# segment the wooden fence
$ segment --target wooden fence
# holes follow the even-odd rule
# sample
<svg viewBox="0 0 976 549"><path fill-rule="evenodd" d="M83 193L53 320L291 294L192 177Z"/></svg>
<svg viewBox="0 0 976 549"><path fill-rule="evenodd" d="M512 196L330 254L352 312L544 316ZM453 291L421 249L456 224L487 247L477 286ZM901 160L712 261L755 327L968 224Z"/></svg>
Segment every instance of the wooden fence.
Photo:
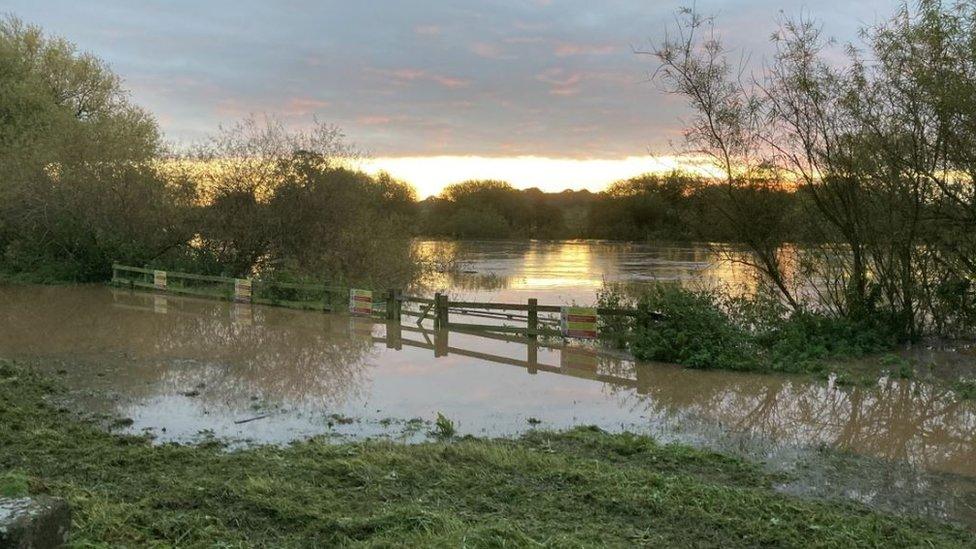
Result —
<svg viewBox="0 0 976 549"><path fill-rule="evenodd" d="M352 311L398 321L404 316L414 317L418 325L427 320L432 320L436 329L508 334L534 339L543 336L597 337L597 325L627 327L627 319L638 315L633 309L585 308L539 304L536 298L529 298L525 304L464 301L452 301L447 294L436 293L433 298L405 295L398 288L379 292L324 285L245 279L156 270L113 264L112 284L213 298L233 300L311 310L334 311ZM459 317L464 320L475 319L492 320L496 323L460 322ZM365 295L372 306L361 307Z"/></svg>

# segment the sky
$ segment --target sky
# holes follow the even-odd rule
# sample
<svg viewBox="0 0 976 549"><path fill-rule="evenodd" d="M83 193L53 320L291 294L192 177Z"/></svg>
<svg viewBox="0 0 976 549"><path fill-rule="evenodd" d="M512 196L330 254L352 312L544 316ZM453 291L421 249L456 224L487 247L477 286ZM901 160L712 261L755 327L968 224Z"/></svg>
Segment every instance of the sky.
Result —
<svg viewBox="0 0 976 549"><path fill-rule="evenodd" d="M472 178L504 179L521 188L600 190L614 180L680 165L683 119L689 115L682 99L664 92L662 84L649 79L655 67L652 57L634 53L661 40L685 0L455 0L351 1L143 0L0 0L0 12L10 13L64 37L108 62L123 78L135 102L154 112L168 141L179 146L201 141L215 130L251 114L269 114L298 129L315 118L341 126L351 142L371 155L368 170L384 170L415 185L421 198L438 192L446 184ZM728 45L758 63L768 55L778 16L805 14L821 20L828 35L844 42L855 39L858 28L888 16L897 5L891 0L797 2L790 0L696 0L697 11L716 16L716 29Z"/></svg>

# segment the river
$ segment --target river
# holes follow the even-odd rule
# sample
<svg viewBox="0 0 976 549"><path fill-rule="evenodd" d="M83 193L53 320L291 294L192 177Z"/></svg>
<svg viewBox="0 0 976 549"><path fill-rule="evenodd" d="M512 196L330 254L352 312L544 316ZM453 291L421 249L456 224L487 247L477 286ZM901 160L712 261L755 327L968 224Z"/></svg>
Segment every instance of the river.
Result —
<svg viewBox="0 0 976 549"><path fill-rule="evenodd" d="M881 508L976 525L976 405L938 387L911 380L882 379L873 387L844 387L811 378L692 370L665 364L637 363L621 355L577 344L538 347L468 334L439 332L411 322L389 324L346 315L305 312L94 286L0 286L0 357L35 364L65 378L71 402L91 412L132 418L125 431L151 433L159 442L190 441L217 435L238 445L256 442L282 443L318 434L335 438L389 437L410 442L423 440L438 412L454 420L461 434L513 436L530 429L595 425L610 431L629 430L747 457L791 474L781 490L812 496L856 499ZM591 242L445 242L421 244L429 248L450 247L461 260L462 272L434 277L433 286L457 296L509 302L535 297L543 304L591 303L605 281L641 284L663 279L693 284L748 283L748 273L723 263L706 247L669 247ZM976 361L976 357L955 355L953 360Z"/></svg>

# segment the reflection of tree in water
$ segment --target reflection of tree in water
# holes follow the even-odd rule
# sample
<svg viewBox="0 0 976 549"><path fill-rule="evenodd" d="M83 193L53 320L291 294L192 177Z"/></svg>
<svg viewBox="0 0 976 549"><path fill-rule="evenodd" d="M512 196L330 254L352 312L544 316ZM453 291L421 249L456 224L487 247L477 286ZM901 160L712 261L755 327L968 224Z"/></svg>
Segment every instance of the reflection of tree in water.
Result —
<svg viewBox="0 0 976 549"><path fill-rule="evenodd" d="M267 309L255 309L253 322L235 321L224 316L192 319L161 335L156 341L156 349L161 355L203 357L202 369L194 365L189 368L170 368L164 380L178 387L192 387L200 383L206 384L205 395L218 398L222 401L246 400L252 396L304 405L337 405L362 394L366 376L366 358L373 345L367 334L373 324L367 320L329 315L302 314L285 322L269 317Z"/></svg>
<svg viewBox="0 0 976 549"><path fill-rule="evenodd" d="M508 288L512 285L512 277L501 275L494 273L437 272L429 273L418 280L411 286L410 291L428 295L448 287L453 291L470 291L475 290L490 291Z"/></svg>
<svg viewBox="0 0 976 549"><path fill-rule="evenodd" d="M198 383L206 384L200 398L245 402L253 395L267 399L305 405L340 403L361 392L366 379L366 359L372 347L368 332L372 325L368 320L271 308L242 306L223 302L158 296L146 293L109 292L101 288L59 289L58 299L38 295L36 290L20 290L0 296L0 317L10 329L0 331L0 354L55 358L104 364L119 373L113 384L120 392L134 396L158 392L158 382L170 385L177 391L192 390ZM160 307L160 299L166 300L166 307Z"/></svg>
<svg viewBox="0 0 976 549"><path fill-rule="evenodd" d="M840 387L825 383L807 382L770 376L684 370L676 367L641 364L631 368L638 381L638 391L627 391L620 387L610 388L624 401L631 401L630 405L662 417L696 417L720 424L729 431L754 435L782 443L804 446L826 445L860 454L896 460L932 469L976 475L976 408L971 401L958 400L950 391L922 382L889 379L880 381L875 387Z"/></svg>

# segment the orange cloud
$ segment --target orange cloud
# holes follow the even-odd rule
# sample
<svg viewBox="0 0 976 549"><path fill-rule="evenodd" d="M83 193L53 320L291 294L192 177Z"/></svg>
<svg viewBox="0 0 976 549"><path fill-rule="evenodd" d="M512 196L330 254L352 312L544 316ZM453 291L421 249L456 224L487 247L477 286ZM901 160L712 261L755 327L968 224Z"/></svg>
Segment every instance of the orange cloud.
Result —
<svg viewBox="0 0 976 549"><path fill-rule="evenodd" d="M605 55L618 50L614 45L606 44L587 44L564 42L558 42L554 50L554 54L558 57L562 57L584 55Z"/></svg>
<svg viewBox="0 0 976 549"><path fill-rule="evenodd" d="M579 85L584 78L584 74L579 72L566 73L565 69L559 68L553 68L536 75L537 80L550 85L549 93L552 95L563 96L571 96L579 93Z"/></svg>
<svg viewBox="0 0 976 549"><path fill-rule="evenodd" d="M313 113L318 110L330 106L329 102L312 98L295 97L287 101L281 110L282 113L289 116L304 116Z"/></svg>
<svg viewBox="0 0 976 549"><path fill-rule="evenodd" d="M543 38L539 37L509 37L502 40L508 44L535 44L543 42Z"/></svg>
<svg viewBox="0 0 976 549"><path fill-rule="evenodd" d="M406 82L421 81L431 81L443 87L453 89L461 88L469 86L471 81L461 78L439 74L420 69L403 68L403 69L388 70L384 69L367 69L367 71L385 76L392 79L397 83L401 84Z"/></svg>
<svg viewBox="0 0 976 549"><path fill-rule="evenodd" d="M357 119L357 122L364 125L382 125L387 124L393 121L392 117L384 116L365 116Z"/></svg>
<svg viewBox="0 0 976 549"><path fill-rule="evenodd" d="M415 34L427 36L433 36L441 34L441 28L436 25L420 25L413 28Z"/></svg>
<svg viewBox="0 0 976 549"><path fill-rule="evenodd" d="M435 74L430 76L430 79L445 87L453 89L460 88L468 86L470 82L466 80L458 78L444 76Z"/></svg>
<svg viewBox="0 0 976 549"><path fill-rule="evenodd" d="M477 56L490 59L503 59L508 58L502 48L496 44L481 42L477 42L470 45L469 49Z"/></svg>

